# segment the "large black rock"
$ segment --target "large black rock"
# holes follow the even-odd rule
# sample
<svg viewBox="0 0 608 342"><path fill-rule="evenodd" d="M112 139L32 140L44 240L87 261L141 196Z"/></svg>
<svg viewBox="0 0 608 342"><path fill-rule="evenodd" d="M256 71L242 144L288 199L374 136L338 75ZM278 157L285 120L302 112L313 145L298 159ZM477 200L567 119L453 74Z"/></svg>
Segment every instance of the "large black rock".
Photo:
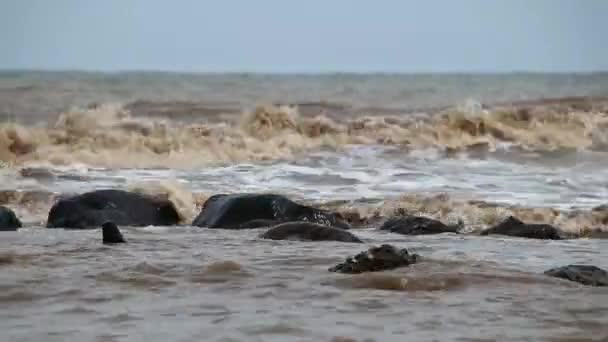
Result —
<svg viewBox="0 0 608 342"><path fill-rule="evenodd" d="M15 213L9 208L0 205L0 231L15 231L22 227L22 223L17 217Z"/></svg>
<svg viewBox="0 0 608 342"><path fill-rule="evenodd" d="M168 200L146 195L119 190L99 190L61 199L52 206L47 219L47 228L96 229L108 220L118 225L131 226L145 226L152 225L163 226L174 225L179 222L179 216L173 204Z"/></svg>
<svg viewBox="0 0 608 342"><path fill-rule="evenodd" d="M598 286L608 286L608 272L598 267L590 265L568 265L566 266L550 269L544 272L544 274L580 283L585 285Z"/></svg>
<svg viewBox="0 0 608 342"><path fill-rule="evenodd" d="M558 229L548 224L531 224L525 223L510 215L506 220L496 225L481 232L480 235L500 235L538 239L545 239L558 240L562 239Z"/></svg>
<svg viewBox="0 0 608 342"><path fill-rule="evenodd" d="M328 269L331 272L337 272L341 273L354 274L366 272L373 272L393 269L410 265L417 262L420 258L417 254L411 254L405 249L400 249L388 244L384 244L378 247L373 247L352 257L347 258L344 262Z"/></svg>
<svg viewBox="0 0 608 342"><path fill-rule="evenodd" d="M289 222L280 224L272 228L260 235L261 238L277 240L292 240L315 241L334 241L358 243L363 243L360 239L349 231L341 229L308 222L301 221L299 222Z"/></svg>
<svg viewBox="0 0 608 342"><path fill-rule="evenodd" d="M396 233L407 235L423 235L430 234L453 233L458 233L459 226L446 225L439 221L430 218L419 216L397 216L387 220L380 228L380 230L385 230Z"/></svg>
<svg viewBox="0 0 608 342"><path fill-rule="evenodd" d="M348 229L349 225L343 221L339 214L303 205L298 204L283 196L274 194L219 194L210 197L206 202L201 212L194 220L192 226L211 228L240 229L261 227L260 223L275 224L293 221L305 221L344 229Z"/></svg>

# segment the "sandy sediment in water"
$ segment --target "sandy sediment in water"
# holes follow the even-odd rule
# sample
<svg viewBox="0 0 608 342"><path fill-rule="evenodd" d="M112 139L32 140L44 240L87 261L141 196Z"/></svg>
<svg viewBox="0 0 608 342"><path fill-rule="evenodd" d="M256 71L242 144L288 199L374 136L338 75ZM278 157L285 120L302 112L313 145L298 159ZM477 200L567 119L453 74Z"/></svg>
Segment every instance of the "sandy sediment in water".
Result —
<svg viewBox="0 0 608 342"><path fill-rule="evenodd" d="M122 106L106 104L62 113L56 122L46 127L34 127L8 123L0 124L0 160L6 165L71 165L76 163L100 167L147 167L190 168L239 162L297 158L300 153L326 148L338 150L353 144L380 144L400 146L404 149L435 148L449 155L460 151L477 150L491 151L505 146L530 151L551 151L569 149L608 150L608 101L546 101L514 105L503 105L489 110L475 104L446 110L434 114L380 115L345 116L338 119L321 114L314 116L299 114L298 107L284 106L260 106L233 119L221 122L211 121L190 122L134 116Z"/></svg>

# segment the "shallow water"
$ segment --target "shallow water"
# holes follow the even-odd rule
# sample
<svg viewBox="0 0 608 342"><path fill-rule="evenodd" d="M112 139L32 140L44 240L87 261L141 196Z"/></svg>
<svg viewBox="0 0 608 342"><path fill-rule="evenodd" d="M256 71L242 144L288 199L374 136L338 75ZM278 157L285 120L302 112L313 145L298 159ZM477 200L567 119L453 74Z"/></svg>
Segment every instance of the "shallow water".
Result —
<svg viewBox="0 0 608 342"><path fill-rule="evenodd" d="M446 340L582 340L607 336L608 289L587 287L541 275L546 268L571 263L602 264L608 257L606 240L541 241L449 235L429 237L406 237L367 230L355 232L365 240L365 245L327 242L265 241L257 238L260 229L238 232L184 227L124 229L128 245L102 246L99 231L74 232L57 230L43 231L32 228L16 233L3 234L3 244L10 246L3 251L1 268L2 306L0 323L6 339L12 341L115 340L188 341L192 340L235 341L328 341L339 336L359 341ZM383 242L408 248L425 257L424 261L409 267L375 274L341 275L328 272L327 268L370 245Z"/></svg>
<svg viewBox="0 0 608 342"><path fill-rule="evenodd" d="M565 113L487 117L474 108L470 117L448 116L451 122L435 121L435 113L411 114L419 109L440 108L472 96L487 103L543 97L608 94L608 75L366 76L284 76L137 74L128 75L0 73L0 108L6 115L24 114L17 122L34 122L50 128L11 125L0 128L0 158L5 164L0 171L2 199L27 224L24 230L0 233L0 328L6 341L169 341L587 341L608 339L608 289L588 287L542 275L549 268L582 262L608 269L608 240L586 238L557 241L541 241L500 237L480 237L473 234L410 237L377 231L378 221L371 220L355 231L365 244L259 240L262 229L239 231L197 228L188 226L123 228L128 245L102 246L100 230L70 231L43 228L48 209L56 196L103 188L148 189L159 185L188 220L198 212L196 195L238 192L276 192L307 203L360 213L363 218L389 215L396 209L405 209L454 223L461 219L467 228L480 229L514 212L527 221L547 222L573 233L592 228L608 230L605 211L591 209L608 204L608 148L601 141L608 113L601 108L570 109ZM328 272L328 268L363 250L382 243L391 243L422 255L423 262L397 270L352 276ZM252 118L240 117L241 109L259 101L310 102L298 112L262 111ZM118 101L125 106L71 112L56 122L54 117L71 106L94 102ZM314 106L327 111L318 121L305 122ZM185 125L200 120L206 125L196 135ZM150 117L160 115L170 118L166 127ZM382 118L357 121L359 114ZM130 107L132 118L121 111Z"/></svg>

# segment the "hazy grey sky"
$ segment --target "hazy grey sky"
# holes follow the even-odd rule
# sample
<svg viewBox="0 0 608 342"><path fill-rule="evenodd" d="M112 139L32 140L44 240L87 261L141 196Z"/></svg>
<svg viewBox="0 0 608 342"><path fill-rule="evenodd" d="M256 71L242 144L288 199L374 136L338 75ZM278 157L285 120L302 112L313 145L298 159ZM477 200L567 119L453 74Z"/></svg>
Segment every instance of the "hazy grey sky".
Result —
<svg viewBox="0 0 608 342"><path fill-rule="evenodd" d="M608 1L602 0L364 0L215 0L165 0L1 0L0 8L0 68L90 69L97 70L154 69L166 70L287 72L364 71L420 72L429 71L575 71L608 70Z"/></svg>

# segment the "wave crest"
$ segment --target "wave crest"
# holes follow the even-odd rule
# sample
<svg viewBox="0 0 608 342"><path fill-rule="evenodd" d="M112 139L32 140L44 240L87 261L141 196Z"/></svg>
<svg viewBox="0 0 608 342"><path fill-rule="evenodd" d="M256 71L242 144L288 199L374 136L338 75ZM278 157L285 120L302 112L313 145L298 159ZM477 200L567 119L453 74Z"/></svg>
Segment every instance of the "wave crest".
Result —
<svg viewBox="0 0 608 342"><path fill-rule="evenodd" d="M492 151L504 147L513 146L530 151L553 151L563 149L584 149L608 151L608 113L593 107L589 110L555 108L541 104L535 106L495 108L491 110L471 105L430 115L376 116L372 114L358 117L330 118L321 114L314 116L301 116L297 106L259 106L233 121L186 123L174 120L133 117L127 109L118 105L104 104L62 113L54 124L46 128L22 126L11 123L0 125L0 159L10 165L29 165L39 163L58 165L86 164L91 166L136 168L149 167L187 168L238 162L293 158L302 152L326 148L338 149L351 144L385 144L402 146L412 149L434 148L449 154L478 150Z"/></svg>

